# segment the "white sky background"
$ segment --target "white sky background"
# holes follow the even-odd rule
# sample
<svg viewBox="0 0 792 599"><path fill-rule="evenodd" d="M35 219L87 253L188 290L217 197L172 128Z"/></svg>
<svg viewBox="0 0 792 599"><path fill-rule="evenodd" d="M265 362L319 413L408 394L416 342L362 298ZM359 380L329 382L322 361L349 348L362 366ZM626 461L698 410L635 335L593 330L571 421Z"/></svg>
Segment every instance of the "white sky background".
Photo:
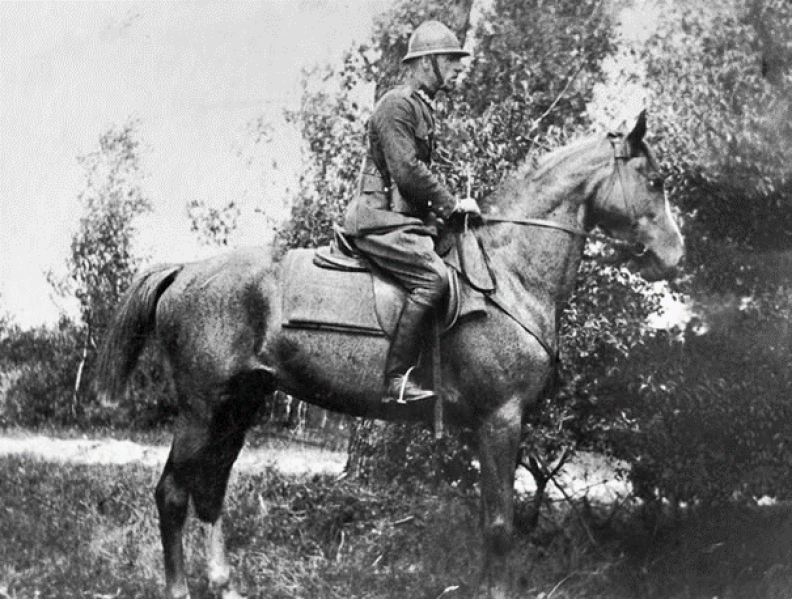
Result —
<svg viewBox="0 0 792 599"><path fill-rule="evenodd" d="M144 189L155 205L155 214L141 222L140 249L158 262L192 259L208 250L199 248L187 220L186 203L194 198L219 207L234 199L242 210L235 243L242 245L266 242L272 223L253 209L265 207L276 221L284 215L284 187L292 183L299 158L299 139L295 132L282 128L271 148L253 142L248 123L261 116L278 123L284 108L300 105L300 68L336 59L353 41L369 34L373 15L387 3L383 0L262 0L254 2L0 2L0 312L7 312L23 327L55 322L59 312L43 273L50 269L65 274L64 262L80 213L77 196L84 187L83 171L75 159L97 149L100 135L113 125L122 125L130 116L139 119L138 137L143 145Z"/></svg>

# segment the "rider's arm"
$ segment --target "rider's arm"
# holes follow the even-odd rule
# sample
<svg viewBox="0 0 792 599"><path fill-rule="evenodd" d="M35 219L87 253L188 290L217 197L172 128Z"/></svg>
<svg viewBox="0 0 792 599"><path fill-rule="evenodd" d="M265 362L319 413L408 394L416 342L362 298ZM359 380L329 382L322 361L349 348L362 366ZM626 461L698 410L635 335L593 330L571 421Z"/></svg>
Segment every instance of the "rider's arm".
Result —
<svg viewBox="0 0 792 599"><path fill-rule="evenodd" d="M383 99L383 104L372 117L372 123L379 138L384 157L393 182L398 188L403 197L420 213L433 212L442 218L446 218L457 209L457 200L436 178L426 164L419 158L417 136L421 118L407 97L396 95Z"/></svg>

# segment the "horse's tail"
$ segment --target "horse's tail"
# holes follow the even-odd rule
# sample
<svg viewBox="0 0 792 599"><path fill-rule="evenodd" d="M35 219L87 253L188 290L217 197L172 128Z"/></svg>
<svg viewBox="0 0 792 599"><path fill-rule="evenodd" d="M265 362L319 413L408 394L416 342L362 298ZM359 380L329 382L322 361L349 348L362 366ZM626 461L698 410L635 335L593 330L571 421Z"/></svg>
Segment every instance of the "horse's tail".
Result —
<svg viewBox="0 0 792 599"><path fill-rule="evenodd" d="M183 265L164 264L151 267L137 276L125 294L111 324L107 330L98 359L98 366L95 384L101 403L111 403L121 395L150 334L155 330L155 315L157 302L182 269Z"/></svg>

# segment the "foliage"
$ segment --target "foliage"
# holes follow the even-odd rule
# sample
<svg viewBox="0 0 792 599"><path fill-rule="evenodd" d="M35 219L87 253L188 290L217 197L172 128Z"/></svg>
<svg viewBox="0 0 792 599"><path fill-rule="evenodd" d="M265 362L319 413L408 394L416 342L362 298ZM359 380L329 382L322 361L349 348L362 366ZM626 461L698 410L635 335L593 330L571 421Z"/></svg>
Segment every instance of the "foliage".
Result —
<svg viewBox="0 0 792 599"><path fill-rule="evenodd" d="M0 337L0 371L5 380L0 398L0 424L36 428L47 426L76 426L85 430L99 425L130 430L146 430L160 428L175 417L175 405L169 379L165 372L156 348L147 348L141 359L141 365L133 375L127 399L120 405L100 405L88 387L79 401L75 401L74 389L85 342L85 328L63 318L56 328L41 327L25 331L16 326L9 327Z"/></svg>
<svg viewBox="0 0 792 599"><path fill-rule="evenodd" d="M570 136L585 131L588 125L585 108L590 99L593 87L601 79L600 61L611 49L611 23L599 0L547 2L523 0L519 2L496 1L475 32L475 51L470 67L457 92L443 101L449 114L441 113L438 122L445 155L458 165L449 175L449 186L461 195L465 193L469 176L475 198L484 200L508 172L521 162L564 144Z"/></svg>
<svg viewBox="0 0 792 599"><path fill-rule="evenodd" d="M441 141L434 172L459 196L473 194L486 207L486 197L519 162L533 160L584 132L589 125L587 109L596 85L602 83L601 60L614 51L611 15L598 1L546 3L528 0L495 3L476 29L474 58L456 93L438 98L438 136ZM370 42L349 52L341 69L322 71L324 86L316 90L305 80L303 102L298 117L313 165L303 178L301 192L293 207L292 220L281 236L288 246L310 246L325 242L351 196L364 146L363 129L368 112L359 101L360 90L376 81L378 94L398 78L397 58L403 55L411 28L429 16L439 3L400 3L382 17ZM600 444L608 412L595 399L597 386L614 372L615 365L643 336L647 315L657 308L657 292L625 271L611 267L597 269L587 262L581 282L565 316L561 395L547 400L526 430L525 453L549 462L582 440L589 446ZM383 476L408 481L420 473L431 477L433 446L428 432L412 426L357 426L349 451L366 453L367 464L360 468L360 456L351 455L352 470L365 478ZM445 447L443 453L459 480L469 477L471 454L466 444ZM341 83L334 90L326 84L332 77ZM600 254L599 248L590 248L593 257Z"/></svg>
<svg viewBox="0 0 792 599"><path fill-rule="evenodd" d="M672 168L674 189L687 208L697 210L697 220L713 236L742 243L788 247L792 208L790 200L792 188L792 104L789 97L792 85L792 7L787 3L770 0L720 0L704 4L665 2L657 33L642 50L652 103L660 121L659 144Z"/></svg>
<svg viewBox="0 0 792 599"><path fill-rule="evenodd" d="M23 331L17 327L10 327L0 338L0 368L9 379L0 413L0 423L35 427L45 424L72 424L82 416L80 407L74 403L73 389L80 359L80 346L83 341L83 331L68 320L62 320L55 330L44 327Z"/></svg>
<svg viewBox="0 0 792 599"><path fill-rule="evenodd" d="M305 73L303 83L303 93L300 111L287 114L287 121L299 126L302 136L307 142L305 171L301 175L299 192L292 202L291 218L278 233L278 239L286 248L318 246L330 239L333 224L341 221L344 207L351 197L364 150L362 143L364 126L367 116L367 109L353 98L352 91L355 82L344 78L334 94L322 88L312 90L310 83L313 76L327 85L332 77L354 69L354 57L349 53L340 73L334 72L330 67Z"/></svg>
<svg viewBox="0 0 792 599"><path fill-rule="evenodd" d="M151 210L151 204L141 188L140 147L136 132L137 122L131 119L120 126L113 126L100 136L98 149L77 159L85 173L85 187L78 198L83 213L72 239L70 255L67 260L68 278L60 282L50 273L50 281L60 294L74 293L80 304L81 326L74 331L75 344L67 360L59 362L57 366L45 366L47 372L54 372L68 365L75 368L72 380L70 408L73 421L98 408L95 394L82 383L88 376L96 351L96 340L101 338L123 293L129 285L141 261L132 253L135 231L134 218ZM55 406L67 404L60 396L68 392L68 387L53 389L51 401ZM35 403L46 399L37 399L37 391L30 387L28 401ZM58 383L65 383L64 377L58 377Z"/></svg>
<svg viewBox="0 0 792 599"><path fill-rule="evenodd" d="M306 144L305 156L307 165L301 177L299 189L292 201L291 218L277 236L286 248L318 246L330 240L333 224L341 222L344 209L356 191L356 184L366 147L365 127L372 108L372 100L391 87L402 76L400 59L406 52L406 44L412 29L425 20L437 17L450 24L467 22L471 4L468 0L422 0L396 3L376 19L371 39L357 47L349 49L339 67L325 66L304 72L301 106L298 111L287 113L287 121L297 125ZM460 26L463 35L466 27Z"/></svg>
<svg viewBox="0 0 792 599"><path fill-rule="evenodd" d="M735 495L750 499L767 495L780 499L788 499L792 492L786 472L792 459L792 440L788 425L792 410L789 400L790 376L790 353L786 340L792 305L787 287L758 303L737 304L721 313L721 326L706 331L699 321L678 335L659 334L622 363L624 377L609 390L611 400L623 415L622 427L610 430L619 456L635 464L633 478L639 492L647 499L661 498L705 504L729 502Z"/></svg>
<svg viewBox="0 0 792 599"><path fill-rule="evenodd" d="M81 305L82 324L92 329L91 334L100 336L110 319L119 299L128 286L139 265L139 259L134 256L132 247L135 230L133 221L138 216L151 210L151 204L141 188L141 174L139 162L140 144L136 137L137 122L129 121L121 126L113 126L100 137L98 149L78 159L85 171L86 183L79 199L83 212L78 228L72 239L71 254L67 262L70 280L74 287L74 292Z"/></svg>
<svg viewBox="0 0 792 599"><path fill-rule="evenodd" d="M237 221L241 211L234 201L229 202L226 206L219 208L212 207L198 200L193 200L188 205L188 215L190 219L191 231L195 233L203 245L228 246L230 237L237 227Z"/></svg>
<svg viewBox="0 0 792 599"><path fill-rule="evenodd" d="M584 109L591 96L594 84L600 81L599 60L611 50L610 19L598 2L576 2L546 3L528 1L516 3L495 3L477 30L474 58L456 94L438 97L438 136L441 141L435 171L459 197L472 193L486 207L487 197L518 163L537 159L544 152L557 148L585 130L587 123ZM632 277L612 268L609 275L597 276L577 292L582 305L567 322L586 323L591 334L584 340L580 335L567 344L566 356L572 357L585 348L593 356L595 351L614 345L612 353L622 352L637 339L645 316L653 307ZM566 422L576 400L570 391L566 401L547 402L546 409L537 412L526 435L525 451L551 459L574 441L558 423ZM371 469L375 474L393 464L393 452L401 456L399 464L411 472L409 455L431 455L431 443L418 450L420 436L410 427L386 433L392 449L380 450L387 459L376 460ZM612 363L591 358L581 377L600 378ZM456 470L465 471L465 460L470 460L470 449L443 449L457 463ZM602 325L610 322L629 323L628 327L610 328ZM601 302L606 298L619 297L620 302Z"/></svg>
<svg viewBox="0 0 792 599"><path fill-rule="evenodd" d="M656 35L631 48L645 64L645 81L656 120L655 139L669 175L669 191L687 215L688 276L682 285L696 318L684 332L649 337L618 361L613 376L591 391L596 403L616 416L602 432L603 445L633 464L633 480L643 498L706 503L729 501L733 496L790 495L785 474L790 459L786 432L790 358L788 350L789 284L787 249L792 216L790 86L792 11L788 3L759 0L726 0L702 4L669 1L662 3Z"/></svg>
<svg viewBox="0 0 792 599"><path fill-rule="evenodd" d="M350 457L345 471L361 481L376 484L397 484L404 489L420 487L428 481L442 482L464 491L472 490L478 479L478 470L474 465L474 443L467 431L449 431L441 441L436 440L432 431L421 425L410 423L390 423L386 425L376 426L354 434L351 442L359 443L358 447L349 449Z"/></svg>

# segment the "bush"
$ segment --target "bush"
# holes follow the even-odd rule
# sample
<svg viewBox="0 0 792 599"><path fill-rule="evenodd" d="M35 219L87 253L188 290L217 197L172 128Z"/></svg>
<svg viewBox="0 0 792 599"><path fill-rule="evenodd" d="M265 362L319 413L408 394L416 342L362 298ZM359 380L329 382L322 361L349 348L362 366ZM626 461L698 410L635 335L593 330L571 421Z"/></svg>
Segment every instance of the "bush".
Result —
<svg viewBox="0 0 792 599"><path fill-rule="evenodd" d="M792 382L790 351L782 341L792 302L782 292L755 305L734 305L715 330L703 331L692 325L682 336L659 335L623 362L623 376L608 390L612 407L624 415L609 433L610 444L617 456L633 464L633 483L646 500L662 498L707 504L728 502L736 494L749 497L773 496L780 499L792 497L788 471L792 458L792 436L788 424L792 416L789 392Z"/></svg>
<svg viewBox="0 0 792 599"><path fill-rule="evenodd" d="M393 483L409 489L419 487L431 481L446 483L462 490L470 490L478 480L478 469L473 465L475 448L469 432L450 429L441 441L435 440L433 431L423 425L408 423L375 423L368 421L358 424L350 442L350 455L354 456L351 474L361 480L376 483Z"/></svg>
<svg viewBox="0 0 792 599"><path fill-rule="evenodd" d="M36 427L44 425L88 427L97 426L132 429L154 429L171 422L175 415L175 406L169 377L157 349L152 347L144 352L140 365L133 376L126 397L119 405L101 405L90 384L92 366L95 349L90 347L78 392L74 393L84 345L84 330L68 320L64 320L54 329L43 327L25 331L13 327L5 331L5 335L0 342L0 368L7 376L4 401L0 402L0 424Z"/></svg>
<svg viewBox="0 0 792 599"><path fill-rule="evenodd" d="M7 391L2 419L5 423L27 426L39 426L46 423L59 424L75 424L82 409L75 402L74 389L80 358L80 333L69 321L62 321L57 331L43 327L24 332L13 328L0 343L2 353L0 359L5 370L12 368L17 371L17 375Z"/></svg>

